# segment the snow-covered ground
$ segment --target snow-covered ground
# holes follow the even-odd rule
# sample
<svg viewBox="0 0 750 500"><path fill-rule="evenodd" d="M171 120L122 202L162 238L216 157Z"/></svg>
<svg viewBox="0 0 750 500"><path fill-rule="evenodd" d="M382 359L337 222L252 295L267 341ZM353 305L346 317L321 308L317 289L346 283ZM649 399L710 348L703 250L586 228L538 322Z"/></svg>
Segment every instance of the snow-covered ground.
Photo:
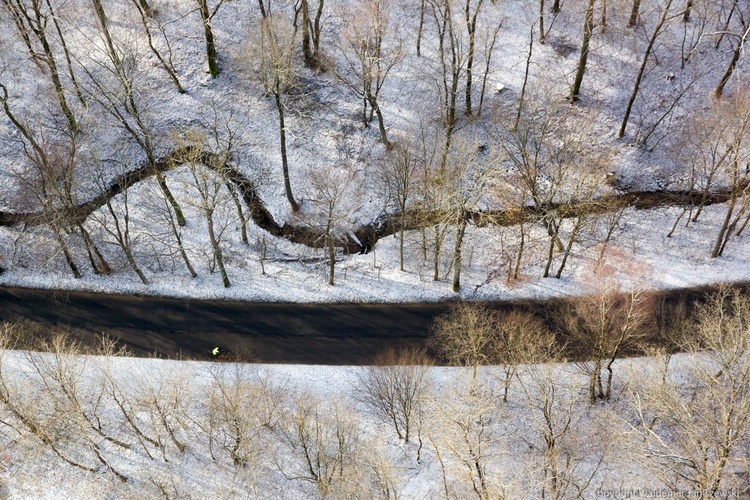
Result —
<svg viewBox="0 0 750 500"><path fill-rule="evenodd" d="M242 244L236 231L227 237L226 253L232 288L223 288L219 274L210 274L206 268L199 269L199 278L192 279L177 263L170 263L166 270L155 269L148 274L152 283L145 287L123 262L115 275L97 276L89 272L83 279L76 279L59 263L52 269L32 265L16 265L0 276L0 284L15 286L185 297L290 302L396 302L437 301L457 297L450 289L450 274L446 273L439 282L433 282L431 263L408 262L404 273L398 267L398 238L390 237L380 241L373 253L343 257L336 270L336 285L326 286L326 267L324 262L301 263L303 257L322 257L322 250L315 251L279 240L270 243L262 275L258 248ZM615 269L624 282L634 282L643 289L664 289L685 288L709 284L750 281L750 233L732 240L724 256L715 260L709 257L718 220L722 218L724 206L718 205L707 208L699 223L686 228L682 227L669 239L666 233L681 209L629 211L606 251L604 261ZM594 238L588 245L579 245L561 279L541 278L548 239L541 229L527 245L529 258L524 262L519 280L507 281L508 259L503 253L503 244L513 249L514 228L471 228L467 232L465 247L466 257L460 297L471 300L498 300L578 295L585 292L601 248ZM22 250L36 253L17 257L20 262L50 257L45 252L57 253L52 241L46 247L31 249L28 242ZM407 234L410 255L417 254L420 233ZM9 253L15 235L11 229L0 228ZM263 238L262 231L250 228L251 238Z"/></svg>
<svg viewBox="0 0 750 500"><path fill-rule="evenodd" d="M480 369L477 390L469 389L471 369L435 367L427 369L422 422L413 428L409 444L398 438L392 424L379 418L361 399L363 387L358 380L366 368L346 367L250 365L100 357L53 358L46 354L0 351L4 395L35 417L63 456L96 470L90 473L69 465L25 429L4 426L15 421L1 406L0 492L8 498L317 498L322 493L310 475L301 443L306 441L313 468L343 458L343 469L331 468L331 495L336 498L441 498L469 498L475 495L471 484L479 485L471 454L473 449L481 464L491 498L540 498L544 483L549 496L549 456L545 442L545 402L557 439L554 457L563 498L597 497L609 491L666 490L673 478L680 486L674 492L694 491L657 464L642 436L638 413L663 411L651 399L662 380L688 389L691 372L702 363L689 355L675 355L669 363L668 378L662 379L664 363L652 357L617 361L612 402L588 405L587 376L576 364L521 367L511 386L508 403L501 402L503 372L501 366ZM80 399L81 415L56 388L54 374L48 371L47 385L41 385L37 367L58 367L73 394ZM140 439L114 404L113 393L143 433ZM679 427L674 435L656 431L676 451L684 444ZM233 466L230 450L234 449L232 418L242 434L235 453L243 459ZM728 474L721 491L742 486L742 477ZM740 471L746 457L732 453L731 471ZM101 435L80 418L84 414L101 426ZM164 427L156 410L160 406L173 436ZM98 463L92 447L96 446L104 462ZM121 441L121 446L105 440L104 435ZM124 483L115 477L113 471L128 477ZM727 498L739 498L738 488ZM310 426L299 432L301 421Z"/></svg>
<svg viewBox="0 0 750 500"><path fill-rule="evenodd" d="M204 129L213 119L234 132L235 163L249 177L257 180L263 202L278 222L321 224L314 181L316 171L354 171L354 179L339 205L338 234L372 221L385 210L394 211L378 173L388 154L378 139L376 121L366 128L361 125L361 102L335 77L335 71L318 72L303 68L300 53L293 58L297 84L287 101L286 123L292 187L303 208L293 214L284 194L278 145L278 123L273 99L265 96L258 74L256 53L259 13L255 2L225 2L213 20L222 73L215 80L206 75L203 32L193 1L153 1L168 39L172 60L187 94L178 93L145 42L143 29L130 2L113 1L106 4L112 35L124 54L135 56L134 79L139 104L160 154L170 150L186 130ZM85 226L114 270L108 277L92 273L81 237L74 231L66 237L84 278L74 279L49 227L0 227L0 285L267 301L438 301L456 296L451 290L454 231L449 229L442 247L439 281L432 281L432 250L423 255L421 230L407 233L405 273L398 270L398 238L382 239L368 255L339 256L335 286L326 286L324 252L271 236L249 223L249 245L242 244L236 210L227 192L222 192L216 215L232 288L224 289L208 243L205 219L196 203L197 195L186 166L169 173L166 180L188 216L181 237L199 277L190 279L157 203L161 195L152 178L133 187L128 194L130 233L134 255L151 284L143 286L112 239L113 222L105 206L90 217ZM623 189L685 188L689 170L678 153L684 148L684 126L712 105L711 92L727 66L734 37L729 37L715 50L713 30L727 13L712 4L695 4L691 22L671 17L648 66L625 138L615 137L638 68L663 2L644 4L638 28L625 28L631 5L627 2L607 2L607 31L598 26L594 33L579 104L565 103L576 66L586 1L570 0L557 16L546 14L547 43L534 43L525 100L528 109L551 109L575 123L589 161L600 153ZM638 274L641 286L660 289L750 279L748 234L732 237L722 258L708 258L727 205L710 206L697 222L666 237L680 209L627 210L604 257L626 280ZM461 298L496 299L580 294L597 259L604 229L601 222L584 230L560 279L541 279L549 242L541 223L528 233L519 279L507 282L508 268L518 248L518 228L469 227L463 249ZM502 150L494 141L506 134L515 116L524 79L530 27L537 27L538 4L517 0L485 3L479 19L474 101L476 107L488 36L502 22L489 68L487 89L481 117L464 117L461 89L457 137ZM384 43L389 49L401 43L404 58L389 74L379 99L391 140L402 143L439 128L437 34L429 8L425 19L421 58L415 54L420 2L391 2L386 5L392 30ZM88 109L79 105L71 92L68 97L81 122L74 192L80 202L92 197L111 176L144 162L144 153L92 96ZM66 144L51 124L60 118L48 79L31 61L6 12L0 18L0 81L8 87L10 109L42 137L53 137ZM103 43L91 5L74 1L54 4L85 92L93 90L84 70L102 78ZM20 134L5 115L0 120L0 211L21 211L38 206L28 188L34 182L23 154ZM342 37L348 33L343 11L360 7L356 1L325 2L321 45L330 65L343 72ZM742 56L727 89L727 99L743 88L747 62ZM494 193L487 192L478 207L503 208ZM151 26L157 48L165 55L168 49L154 22ZM112 204L121 215L125 201L121 194ZM291 6L281 2L273 7L288 16ZM465 43L462 11L455 22ZM600 177L600 193L613 193ZM660 126L640 145L657 120Z"/></svg>

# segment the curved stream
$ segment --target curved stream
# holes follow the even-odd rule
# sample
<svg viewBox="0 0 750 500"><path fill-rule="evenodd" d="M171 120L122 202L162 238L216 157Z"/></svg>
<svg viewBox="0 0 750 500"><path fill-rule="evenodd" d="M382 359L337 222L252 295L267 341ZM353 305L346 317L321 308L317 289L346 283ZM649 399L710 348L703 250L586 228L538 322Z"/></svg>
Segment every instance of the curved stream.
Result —
<svg viewBox="0 0 750 500"><path fill-rule="evenodd" d="M218 161L219 157L213 153L186 146L161 157L153 164L146 164L115 178L110 187L89 201L73 207L50 211L28 212L0 212L0 226L11 226L22 223L32 226L45 224L61 215L59 210L64 210L63 217L68 221L83 222L93 212L115 196L159 172L163 172L200 159L200 163L211 168L220 168L229 181L233 183L249 208L252 221L261 228L275 236L285 238L295 243L318 248L323 246L324 236L322 231L311 227L287 223L279 224L266 208L257 191L253 182L232 165ZM691 191L629 192L624 194L605 196L592 201L555 203L541 207L529 206L521 209L469 212L465 215L479 225L511 226L523 222L539 221L547 214L554 212L566 218L610 212L625 208L648 209L660 206L670 206L709 205L728 201L732 193L728 190L708 194ZM403 214L396 212L383 214L373 221L351 231L357 238L338 239L334 244L348 253L365 252L374 247L379 239L394 234L402 229L411 230L432 226L439 220L446 220L445 213L434 211L429 212L413 210Z"/></svg>

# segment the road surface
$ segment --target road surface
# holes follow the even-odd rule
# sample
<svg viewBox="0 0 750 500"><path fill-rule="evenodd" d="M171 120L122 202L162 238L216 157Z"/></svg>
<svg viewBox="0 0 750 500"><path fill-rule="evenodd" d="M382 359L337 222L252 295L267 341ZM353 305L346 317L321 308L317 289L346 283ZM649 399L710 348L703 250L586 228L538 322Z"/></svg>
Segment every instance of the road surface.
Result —
<svg viewBox="0 0 750 500"><path fill-rule="evenodd" d="M69 327L86 343L93 345L98 334L105 333L119 340L137 355L153 355L181 359L208 359L215 345L227 349L244 361L340 365L358 365L370 363L375 355L391 347L424 346L435 318L451 306L447 303L381 304L332 304L258 303L233 301L188 299L0 287L0 320L27 319L42 325ZM680 304L689 309L717 286L656 292L657 314L668 318ZM533 312L553 326L569 299L557 299L485 303L499 309L519 308ZM750 283L735 285L749 292Z"/></svg>
<svg viewBox="0 0 750 500"><path fill-rule="evenodd" d="M349 364L368 363L376 353L391 346L423 345L434 318L447 308L447 304L330 304L254 303L234 301L203 300L58 291L0 287L0 320L25 318L46 325L69 326L87 342L103 331L118 339L137 355L155 354L166 357L205 359L216 345L247 357L248 352L254 360L276 363Z"/></svg>

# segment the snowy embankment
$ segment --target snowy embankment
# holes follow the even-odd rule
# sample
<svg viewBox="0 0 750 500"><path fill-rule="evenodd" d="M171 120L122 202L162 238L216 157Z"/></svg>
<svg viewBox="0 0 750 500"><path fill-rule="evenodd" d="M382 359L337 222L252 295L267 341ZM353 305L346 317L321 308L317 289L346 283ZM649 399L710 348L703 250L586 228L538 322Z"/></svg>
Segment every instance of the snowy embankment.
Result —
<svg viewBox="0 0 750 500"><path fill-rule="evenodd" d="M209 299L223 299L276 302L409 302L449 300L458 297L470 300L503 300L573 296L588 292L586 287L602 246L595 238L577 247L568 269L560 279L541 277L546 239L542 229L527 244L529 254L537 252L538 257L523 264L520 280L507 281L507 263L500 267L505 245L512 246L512 228L470 227L467 231L462 291L457 295L450 290L450 281L447 275L435 283L429 263L400 272L398 262L399 241L396 237L384 238L370 254L343 256L337 266L336 285L325 285L326 263L303 260L321 257L322 250L312 250L280 241L269 244L277 247L278 257L270 250L262 269L257 252L243 244L235 233L226 238L228 267L233 283L231 288L224 288L218 275L203 272L196 278L170 270L150 273L150 284L146 287L127 269L109 276L99 276L89 273L78 280L63 269L55 272L14 266L0 275L0 284L10 286ZM722 258L712 259L708 256L715 234L715 226L723 216L723 205L707 207L699 223L686 228L680 226L675 235L668 239L666 233L681 209L629 210L605 254L604 262L613 267L626 285L636 283L639 288L658 290L686 288L715 284L750 281L750 267L746 258L750 253L750 233L734 239L731 246ZM0 227L0 240L4 240L9 251L15 234L9 229ZM416 232L407 235L407 244L417 245L419 236ZM262 230L249 228L251 238L263 238Z"/></svg>
<svg viewBox="0 0 750 500"><path fill-rule="evenodd" d="M616 362L613 400L589 405L586 392L587 377L583 364L520 366L507 403L501 401L502 367L481 368L474 390L470 386L470 368L426 368L414 401L420 401L408 444L398 437L392 422L382 418L364 401L366 368L244 365L87 356L72 357L0 350L0 394L20 411L14 415L0 402L0 493L12 498L315 498L328 495L337 498L466 498L485 493L491 498L537 498L555 492L565 498L593 498L610 490L695 492L700 486L689 481L701 477L701 463L689 464L705 454L708 474L717 465L713 440L720 428L713 414L693 415L689 411L718 396L699 384L714 365L694 355L632 359ZM721 495L738 498L747 487L747 450L740 440L730 453L719 489ZM690 399L686 414L678 414L680 397ZM699 450L689 443L703 439ZM19 414L32 420L20 423ZM36 425L36 436L26 424Z"/></svg>
<svg viewBox="0 0 750 500"><path fill-rule="evenodd" d="M193 2L155 0L147 17L141 17L134 2L113 0L96 16L90 2L47 3L41 14L56 22L47 55L40 40L21 30L23 13L8 3L0 16L0 82L7 91L0 120L0 212L15 213L78 205L106 190L113 179L183 146L198 144L225 158L255 184L264 205L277 223L311 227L320 236L327 228L341 242L353 232L404 206L451 215L405 235L403 272L398 237L381 239L368 255L336 255L333 269L322 237L311 246L290 243L247 222L248 206L235 198L224 177L191 161L169 172L161 185L152 178L136 184L82 221L65 220L39 226L0 227L0 285L205 298L304 302L437 301L455 298L488 300L585 294L591 272L602 260L627 284L654 290L750 280L747 179L749 127L737 126L748 114L745 53L738 45L747 15L714 3L694 7L687 17L674 2L645 3L631 25L631 4L597 4L587 66L577 103L567 102L578 63L587 1L569 1L555 15L521 0L467 4L478 14L473 36L466 28L463 9L445 10L444 2L367 2L339 0L323 1L319 37L322 65L315 69L303 60L302 31L291 38L283 106L276 106L268 82L268 28L280 39L291 33L298 13L293 2L277 2L270 23L255 3L219 2L211 20L221 72L215 79L207 74L204 26ZM561 218L544 208L566 200L591 201L625 191L695 190L728 191L734 181L735 204L708 205L695 223L684 216L673 236L666 237L682 209L625 210L621 217ZM357 51L374 29L382 29L381 63L393 61L377 97L392 150L384 145L375 119L364 124ZM461 226L466 211L512 210L534 205L539 219L517 227ZM293 212L285 192L280 151L279 109L284 109L289 178L301 210ZM616 138L640 66L645 69L626 133ZM724 252L718 258L709 258L730 205L734 210ZM405 157L414 167L404 201L395 183ZM446 128L447 106L445 82L455 83L455 122ZM711 98L734 53L731 76L720 99ZM474 46L473 88L469 88L469 46ZM60 66L55 82L47 65L53 57ZM167 72L170 67L186 92L180 94ZM176 206L184 213L185 225L175 225ZM561 278L542 278L549 260L551 273ZM535 149L538 163L523 162ZM459 52L450 68L450 47ZM453 40L444 38L449 23Z"/></svg>

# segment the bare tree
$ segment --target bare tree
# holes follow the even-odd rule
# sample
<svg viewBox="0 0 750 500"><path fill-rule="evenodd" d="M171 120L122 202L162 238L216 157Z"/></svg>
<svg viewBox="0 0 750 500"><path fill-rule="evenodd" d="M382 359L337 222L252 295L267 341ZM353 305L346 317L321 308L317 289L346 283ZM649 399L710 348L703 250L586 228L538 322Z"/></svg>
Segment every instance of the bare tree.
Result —
<svg viewBox="0 0 750 500"><path fill-rule="evenodd" d="M448 186L435 181L444 176L447 153L443 156L444 143L440 144L443 140L440 129L429 130L426 126L422 125L420 129L420 143L419 148L420 166L418 190L421 195L417 205L421 219L420 224L423 228L422 233L422 256L425 263L428 258L428 250L432 249L432 279L437 282L440 278L440 268L443 245L447 237L448 229L453 221L448 217L440 217L448 203L451 192Z"/></svg>
<svg viewBox="0 0 750 500"><path fill-rule="evenodd" d="M171 48L162 24L151 16L152 10L146 0L131 0L138 13L145 32L148 44L151 51L157 58L160 64L176 87L181 94L187 92L183 87L177 75L172 59L172 53ZM151 22L156 24L163 36L167 46L167 57L165 58L155 45L152 34Z"/></svg>
<svg viewBox="0 0 750 500"><path fill-rule="evenodd" d="M313 3L316 12L311 17L310 0L300 0L295 7L295 28L298 27L297 23L301 24L302 32L301 41L304 61L306 66L313 69L320 69L325 70L324 59L321 49L321 43L324 20L323 21L324 0L317 0L317 5Z"/></svg>
<svg viewBox="0 0 750 500"><path fill-rule="evenodd" d="M430 360L423 351L406 349L400 351L390 350L378 355L371 366L363 367L357 370L354 397L364 404L383 421L392 425L398 437L408 443L415 429L419 430L419 418L431 385L429 374ZM421 443L421 435L417 438Z"/></svg>
<svg viewBox="0 0 750 500"><path fill-rule="evenodd" d="M355 172L346 166L341 168L329 168L318 170L311 175L311 182L313 190L310 200L314 213L308 215L309 224L319 228L323 240L322 245L326 252L327 270L327 285L334 285L337 240L341 238L341 233L350 212L342 204L342 200L353 191L357 191Z"/></svg>
<svg viewBox="0 0 750 500"><path fill-rule="evenodd" d="M746 470L746 444L750 434L750 359L747 355L750 341L747 319L750 315L750 302L747 296L736 290L725 288L707 298L707 302L698 307L691 334L682 346L690 354L682 369L667 366L664 378L632 392L631 403L637 423L633 428L642 439L642 449L647 459L657 468L659 480L671 489L702 491L715 497L721 492L746 487L742 477Z"/></svg>
<svg viewBox="0 0 750 500"><path fill-rule="evenodd" d="M281 469L288 478L304 481L315 485L319 494L324 497L334 492L349 480L346 475L356 466L355 452L358 444L358 434L355 422L348 411L338 405L324 405L309 394L299 394L297 398L296 407L281 429L281 435L290 448L293 458L280 465Z"/></svg>
<svg viewBox="0 0 750 500"><path fill-rule="evenodd" d="M496 312L486 307L460 302L451 308L450 312L436 318L429 341L429 345L438 352L440 356L452 365L468 367L472 369L472 383L476 385L479 366L492 363L496 354L497 322Z"/></svg>
<svg viewBox="0 0 750 500"><path fill-rule="evenodd" d="M264 415L264 405L256 404L269 396L283 400L282 394L267 392L268 387L256 383L246 364L222 364L211 370L212 381L210 394L207 403L207 422L201 426L208 433L211 456L217 458L227 455L235 467L258 467L259 457L268 450L262 436L266 424L275 427L281 415L278 407L271 407L271 414Z"/></svg>
<svg viewBox="0 0 750 500"><path fill-rule="evenodd" d="M594 7L597 0L588 0L584 18L583 35L579 60L573 85L570 93L569 100L573 102L577 101L579 97L579 93L587 63L589 51L589 46L590 40L594 26Z"/></svg>
<svg viewBox="0 0 750 500"><path fill-rule="evenodd" d="M339 77L363 102L363 122L366 128L374 112L377 117L381 140L389 149L392 145L388 140L382 112L378 102L378 96L390 72L403 58L401 41L396 38L394 46L390 40L399 27L394 26L388 15L388 0L363 0L355 5L353 12L346 14L353 20L345 29L341 49L346 65L346 71L337 72ZM366 116L368 103L370 107L370 117Z"/></svg>
<svg viewBox="0 0 750 500"><path fill-rule="evenodd" d="M479 102L477 111L477 115L481 115L483 107L486 91L488 78L490 73L492 62L492 58L497 42L499 33L503 25L501 21L492 29L488 28L484 44L483 56L485 65L482 77ZM489 35L490 31L492 34L491 38Z"/></svg>
<svg viewBox="0 0 750 500"><path fill-rule="evenodd" d="M206 221L213 261L218 268L225 288L229 288L231 284L225 267L224 256L221 243L228 221L226 217L221 217L222 209L228 200L228 193L226 189L227 180L225 166L231 155L231 151L224 149L217 150L218 154L210 157L211 165L203 165L205 158L202 152L210 150L209 138L199 132L194 131L186 134L181 140L184 146L180 148L179 162L187 166L192 180L191 187L197 191L197 198L193 198L188 202L200 210ZM213 144L218 148L222 148L222 144Z"/></svg>
<svg viewBox="0 0 750 500"><path fill-rule="evenodd" d="M86 229L81 218L74 215L78 202L78 180L77 171L79 167L78 150L78 134L62 132L60 139L49 137L44 131L36 132L17 117L9 106L7 88L0 83L0 98L5 114L23 138L23 151L28 161L31 170L23 179L28 188L39 203L60 247L70 268L76 278L80 278L81 274L65 237L65 232L72 227L79 231L85 245L92 268L96 274L110 274L111 268Z"/></svg>
<svg viewBox="0 0 750 500"><path fill-rule="evenodd" d="M714 92L715 98L721 98L725 87L731 78L743 52L744 47L750 33L750 17L748 17L749 12L744 15L740 14L740 24L739 31L736 35L737 40L733 49L732 57L726 71L723 75ZM729 24L729 19L727 22L727 28ZM686 8L686 13L689 12Z"/></svg>
<svg viewBox="0 0 750 500"><path fill-rule="evenodd" d="M175 260L179 256L192 278L198 277L188 253L188 249L183 237L183 229L179 224L171 205L163 190L159 187L158 182L146 181L145 186L145 199L143 205L153 217L147 235L159 248L165 248L166 255Z"/></svg>
<svg viewBox="0 0 750 500"><path fill-rule="evenodd" d="M720 111L715 125L721 130L719 135L712 135L713 140L720 143L725 152L715 163L722 170L728 181L730 194L725 215L722 222L711 252L711 258L721 257L729 240L734 234L742 231L750 218L750 166L750 109L750 95L739 95L729 105ZM738 231L738 226L744 217L745 221Z"/></svg>
<svg viewBox="0 0 750 500"><path fill-rule="evenodd" d="M382 164L382 175L389 197L395 204L399 214L399 265L400 271L404 272L404 244L407 212L414 193L417 189L416 176L420 166L420 160L415 153L419 147L408 141L403 144L399 143L396 147L393 155L389 156Z"/></svg>
<svg viewBox="0 0 750 500"><path fill-rule="evenodd" d="M17 30L29 49L32 59L45 68L53 86L61 110L68 123L70 133L77 133L79 125L73 109L69 106L56 55L53 49L56 45L54 34L50 32L50 21L57 34L65 56L71 81L78 92L79 99L83 100L71 64L71 56L59 25L57 17L51 3L47 0L3 0L3 5L9 12L14 19ZM34 48L37 44L41 49Z"/></svg>
<svg viewBox="0 0 750 500"><path fill-rule="evenodd" d="M117 42L113 40L111 46L107 46L103 54L92 54L93 68L84 67L87 77L87 92L91 99L97 102L115 119L122 129L142 150L145 155L148 166L154 170L159 186L170 203L180 226L185 226L186 222L180 206L175 199L166 182L163 171L158 164L158 137L149 118L148 103L143 100L144 93L140 91L140 84L138 68L138 51L136 47Z"/></svg>
<svg viewBox="0 0 750 500"><path fill-rule="evenodd" d="M260 52L257 57L260 63L260 77L266 93L273 96L278 115L279 125L280 150L285 191L287 199L294 212L299 211L299 205L292 194L287 155L284 94L292 87L294 80L293 62L294 50L294 44L297 33L297 26L289 26L288 20L280 13L266 15L261 19L259 48Z"/></svg>
<svg viewBox="0 0 750 500"><path fill-rule="evenodd" d="M710 254L712 258L720 257L732 236L741 234L750 216L750 199L747 195L750 176L747 165L750 160L750 102L746 93L739 93L727 102L714 101L711 107L695 115L687 124L683 139L678 143L676 159L690 168L687 188L700 195L696 202L682 209L668 235L672 237L678 223L687 213L686 227L697 221L715 191L720 189L729 192L726 209Z"/></svg>
<svg viewBox="0 0 750 500"><path fill-rule="evenodd" d="M546 263L542 276L547 277L551 275L556 252L563 254L554 277L560 278L575 244L580 238L590 221L590 214L584 209L571 213L566 206L573 200L582 205L593 204L609 157L600 151L595 152L584 143L586 125L563 115L561 109L551 108L529 113L510 134L501 136L500 145L504 152L502 160L508 165L508 174L504 174L505 184L518 193L513 198L521 201L520 210L524 210L530 201L539 222L545 229L549 238ZM589 163L585 169L579 168L582 162ZM567 242L563 243L565 231L567 228Z"/></svg>
<svg viewBox="0 0 750 500"><path fill-rule="evenodd" d="M564 322L575 347L580 350L580 356L587 361L579 363L588 375L589 400L592 405L599 399L609 402L611 395L614 363L624 350L633 345L642 335L642 328L650 316L652 304L648 296L634 285L628 290L622 287L611 266L601 266L591 277L588 294L575 300L565 311Z"/></svg>
<svg viewBox="0 0 750 500"><path fill-rule="evenodd" d="M633 0L630 16L626 27L632 28L637 26L639 20L640 10L640 6L641 0Z"/></svg>
<svg viewBox="0 0 750 500"><path fill-rule="evenodd" d="M428 0L430 4L433 18L437 31L438 39L437 56L439 63L437 87L442 117L443 134L444 142L441 165L441 171L444 167L458 120L456 114L459 82L466 69L466 56L463 37L455 19L453 0Z"/></svg>
<svg viewBox="0 0 750 500"><path fill-rule="evenodd" d="M80 469L95 472L101 467L122 481L127 481L127 476L117 470L112 462L112 451L107 449L105 443L115 444L120 450L129 448L127 444L111 436L103 418L99 413L103 387L94 377L93 384L89 385L84 377L86 369L86 360L82 355L81 345L63 332L58 332L51 339L43 341L39 347L40 352L30 351L26 353L26 361L37 379L41 390L40 396L47 400L51 413L35 424L35 434L50 445L59 457Z"/></svg>
<svg viewBox="0 0 750 500"><path fill-rule="evenodd" d="M115 244L124 254L128 263L144 285L148 285L149 282L136 260L134 250L137 243L137 237L131 237L131 223L129 197L128 190L126 189L121 193L119 202L115 208L115 202L111 199L107 199L106 204L108 215L94 213L91 218L99 223L104 232L111 236ZM104 178L103 172L99 172L97 183L104 192L108 187Z"/></svg>
<svg viewBox="0 0 750 500"><path fill-rule="evenodd" d="M484 0L476 0L472 7L472 0L465 0L464 9L464 20L466 25L468 36L468 44L466 66L465 110L466 115L472 115L472 95L473 71L476 43L477 21L483 5Z"/></svg>
<svg viewBox="0 0 750 500"><path fill-rule="evenodd" d="M518 366L524 364L547 363L559 360L561 349L555 337L541 320L532 314L519 310L513 310L499 315L496 320L496 338L491 346L493 362L503 365L504 380L503 402L507 402L510 385L513 379L517 374Z"/></svg>
<svg viewBox="0 0 750 500"><path fill-rule="evenodd" d="M453 268L453 280L452 287L454 292L458 292L461 287L460 281L463 262L463 242L467 225L474 220L474 214L479 203L485 194L488 182L488 172L492 171L492 166L485 164L494 161L479 162L480 145L476 140L472 141L459 140L454 142L446 159L445 166L434 181L448 191L445 201L447 205L438 208L450 223L456 226L456 233L454 243L452 264Z"/></svg>
<svg viewBox="0 0 750 500"><path fill-rule="evenodd" d="M141 418L145 428L153 435L164 455L164 461L168 459L167 452L183 455L188 449L192 421L189 417L190 408L195 406L194 394L191 390L191 373L187 367L158 367L149 371L145 374L141 383L132 386L131 391L136 410Z"/></svg>
<svg viewBox="0 0 750 500"><path fill-rule="evenodd" d="M524 402L531 414L531 449L541 449L541 458L532 452L532 460L535 464L534 470L541 472L539 497L556 499L573 498L583 498L604 460L604 454L593 446L587 446L587 441L592 441L592 437L587 436L585 430L590 426L584 422L583 416L577 411L577 403L574 389L566 385L565 381L569 376L562 365L546 363L530 366L519 379L522 388Z"/></svg>
<svg viewBox="0 0 750 500"><path fill-rule="evenodd" d="M507 498L507 492L502 482L500 471L493 467L494 459L500 448L502 416L489 389L483 385L473 386L467 391L465 382L457 379L443 396L433 402L432 424L437 428L430 432L429 439L442 465L446 497L468 498L473 497L483 500Z"/></svg>
<svg viewBox="0 0 750 500"><path fill-rule="evenodd" d="M208 0L197 0L198 4L198 9L204 29L204 34L206 45L206 49L208 65L208 71L212 78L218 77L220 71L212 24L213 19L223 4L225 0L219 0L213 8L209 8Z"/></svg>
<svg viewBox="0 0 750 500"><path fill-rule="evenodd" d="M667 21L671 19L670 14L670 10L673 0L668 0L663 7L648 43L640 68L635 80L633 90L629 99L623 119L617 136L620 138L624 136L633 105L638 94L647 64L652 54L656 42L658 38L665 30Z"/></svg>

